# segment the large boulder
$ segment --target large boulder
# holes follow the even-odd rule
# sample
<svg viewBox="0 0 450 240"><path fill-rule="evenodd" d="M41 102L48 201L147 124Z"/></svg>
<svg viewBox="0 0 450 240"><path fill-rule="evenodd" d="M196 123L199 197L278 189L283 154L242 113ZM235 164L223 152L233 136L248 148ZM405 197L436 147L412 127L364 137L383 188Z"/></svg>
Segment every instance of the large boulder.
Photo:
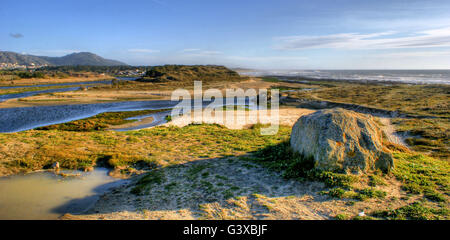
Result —
<svg viewBox="0 0 450 240"><path fill-rule="evenodd" d="M328 171L339 171L357 173L379 169L385 172L389 172L393 167L393 158L391 153L383 147L382 140L382 131L370 116L339 108L323 110L299 118L293 127L290 142L294 151L299 153L306 157L313 157L315 164L315 168Z"/></svg>

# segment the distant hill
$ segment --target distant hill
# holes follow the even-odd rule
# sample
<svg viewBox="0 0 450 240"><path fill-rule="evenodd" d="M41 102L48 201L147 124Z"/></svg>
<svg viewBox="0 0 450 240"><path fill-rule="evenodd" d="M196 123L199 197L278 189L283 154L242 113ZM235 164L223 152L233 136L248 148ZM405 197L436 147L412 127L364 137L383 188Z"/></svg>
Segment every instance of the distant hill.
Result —
<svg viewBox="0 0 450 240"><path fill-rule="evenodd" d="M223 66L209 65L165 65L163 66L155 66L150 68L143 77L137 80L143 82L169 82L190 83L196 80L207 82L228 81L238 81L243 80L238 73L227 68Z"/></svg>
<svg viewBox="0 0 450 240"><path fill-rule="evenodd" d="M107 59L101 57L95 54L88 52L80 52L78 53L74 53L61 57L44 57L46 56L39 57L51 63L51 65L62 66L79 65L102 66L111 66L128 65L124 63L119 61Z"/></svg>
<svg viewBox="0 0 450 240"><path fill-rule="evenodd" d="M0 51L0 63L14 64L21 65L28 65L28 66L33 64L38 65L50 65L50 63L46 60L40 57L31 55L27 55L19 54L14 52Z"/></svg>
<svg viewBox="0 0 450 240"><path fill-rule="evenodd" d="M73 53L65 56L59 57L36 56L32 55L27 55L4 51L0 51L0 63L23 65L29 66L34 64L39 66L43 65L58 66L86 65L95 66L111 66L128 65L122 62L103 58L97 55L92 53L86 52Z"/></svg>

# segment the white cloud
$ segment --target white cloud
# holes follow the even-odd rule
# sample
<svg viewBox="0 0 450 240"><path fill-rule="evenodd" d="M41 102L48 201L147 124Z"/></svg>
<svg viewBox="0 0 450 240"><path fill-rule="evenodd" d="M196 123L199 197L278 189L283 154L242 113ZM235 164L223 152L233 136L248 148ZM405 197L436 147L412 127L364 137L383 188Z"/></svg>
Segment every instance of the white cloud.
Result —
<svg viewBox="0 0 450 240"><path fill-rule="evenodd" d="M449 27L418 32L411 36L405 36L399 37L393 36L396 32L384 32L369 34L348 33L336 34L321 36L299 36L279 37L275 39L280 43L274 48L281 50L297 50L313 48L355 49L384 49L407 48L419 48L442 47L450 47L450 27Z"/></svg>
<svg viewBox="0 0 450 240"><path fill-rule="evenodd" d="M209 50L205 50L193 48L188 48L190 49L185 49L180 52L186 55L197 56L209 56L222 55L223 53L224 52Z"/></svg>
<svg viewBox="0 0 450 240"><path fill-rule="evenodd" d="M374 55L374 57L378 57L397 58L403 58L418 57L422 58L423 57L450 57L450 51L420 51L416 52L406 52L390 53L380 54Z"/></svg>
<svg viewBox="0 0 450 240"><path fill-rule="evenodd" d="M198 54L203 55L219 55L223 54L222 52L218 51L202 51Z"/></svg>
<svg viewBox="0 0 450 240"><path fill-rule="evenodd" d="M199 51L202 49L192 48L187 48L189 49L184 49L180 52L194 52Z"/></svg>
<svg viewBox="0 0 450 240"><path fill-rule="evenodd" d="M128 49L128 52L137 53L156 53L160 52L159 50L149 49Z"/></svg>
<svg viewBox="0 0 450 240"><path fill-rule="evenodd" d="M256 57L236 56L227 56L226 59L242 61L251 62L253 63L257 62L261 63L262 62L268 63L273 62L279 62L298 61L305 61L309 59L307 57L287 56L272 56Z"/></svg>

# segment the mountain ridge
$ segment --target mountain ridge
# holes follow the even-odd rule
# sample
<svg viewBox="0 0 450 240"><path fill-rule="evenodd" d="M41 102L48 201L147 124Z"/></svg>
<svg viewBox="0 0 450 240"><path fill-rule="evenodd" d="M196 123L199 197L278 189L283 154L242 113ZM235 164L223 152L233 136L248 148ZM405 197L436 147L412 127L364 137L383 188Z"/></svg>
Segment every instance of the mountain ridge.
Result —
<svg viewBox="0 0 450 240"><path fill-rule="evenodd" d="M97 55L93 53L87 52L83 52L73 53L60 57L36 56L35 55L21 54L15 52L7 51L0 51L0 64L12 64L28 66L65 66L80 65L103 66L111 66L128 65L124 63L116 60L106 59Z"/></svg>

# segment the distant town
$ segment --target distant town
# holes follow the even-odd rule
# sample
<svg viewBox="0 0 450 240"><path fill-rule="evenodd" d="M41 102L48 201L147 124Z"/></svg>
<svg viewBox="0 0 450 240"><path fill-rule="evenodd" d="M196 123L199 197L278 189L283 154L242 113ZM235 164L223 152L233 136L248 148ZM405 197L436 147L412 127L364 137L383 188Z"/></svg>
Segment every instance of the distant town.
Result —
<svg viewBox="0 0 450 240"><path fill-rule="evenodd" d="M48 64L39 65L32 63L26 65L17 63L6 63L2 62L1 64L0 62L0 69L8 70L11 69L22 69L20 70L27 69L37 69L37 68L49 66Z"/></svg>

